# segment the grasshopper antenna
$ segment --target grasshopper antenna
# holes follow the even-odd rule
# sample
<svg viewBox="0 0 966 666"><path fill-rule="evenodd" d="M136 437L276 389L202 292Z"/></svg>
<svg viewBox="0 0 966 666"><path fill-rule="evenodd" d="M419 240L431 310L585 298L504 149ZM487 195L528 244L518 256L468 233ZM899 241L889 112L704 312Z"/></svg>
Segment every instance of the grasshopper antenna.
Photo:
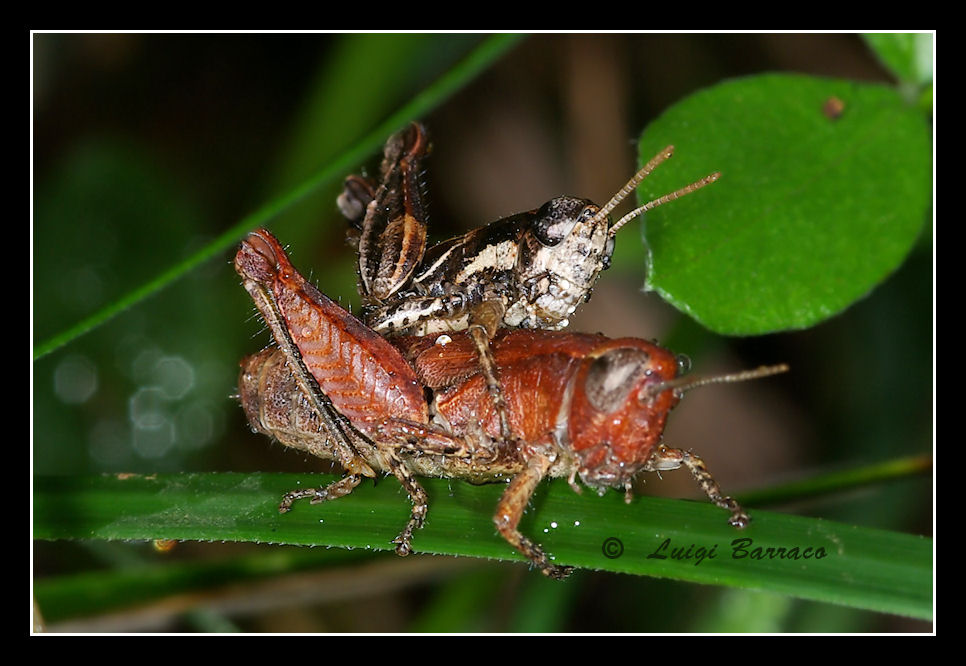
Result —
<svg viewBox="0 0 966 666"><path fill-rule="evenodd" d="M608 234L613 237L619 229L631 220L652 209L681 197L697 190L717 180L721 176L720 172L715 172L689 185L661 197L639 207L625 215L609 228Z"/></svg>
<svg viewBox="0 0 966 666"><path fill-rule="evenodd" d="M674 145L669 145L649 160L598 212L594 217L592 223L596 224L603 220L625 199L636 189L638 185L662 163L673 155ZM716 172L698 181L648 203L623 216L619 221L611 226L608 232L609 236L613 237L619 229L629 221L651 209L674 200L712 183L720 177L720 172Z"/></svg>
<svg viewBox="0 0 966 666"><path fill-rule="evenodd" d="M663 162L673 155L674 145L669 145L648 161L598 212L593 219L594 224L606 218L614 208L618 205L634 191L639 184Z"/></svg>
<svg viewBox="0 0 966 666"><path fill-rule="evenodd" d="M761 366L757 368L724 375L689 377L681 377L657 383L646 388L647 397L655 397L666 390L673 389L680 394L695 388L711 384L733 383L756 379L786 372L790 369L786 363L770 366Z"/></svg>

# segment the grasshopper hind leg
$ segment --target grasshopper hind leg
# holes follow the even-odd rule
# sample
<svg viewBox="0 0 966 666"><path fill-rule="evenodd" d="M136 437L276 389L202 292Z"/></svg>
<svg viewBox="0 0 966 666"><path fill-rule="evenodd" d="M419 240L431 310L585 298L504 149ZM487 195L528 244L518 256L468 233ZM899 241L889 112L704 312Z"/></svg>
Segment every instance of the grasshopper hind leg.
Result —
<svg viewBox="0 0 966 666"><path fill-rule="evenodd" d="M573 567L555 564L541 547L518 530L518 525L534 491L551 467L553 462L548 458L538 454L529 460L526 468L513 478L499 501L494 518L494 522L498 530L505 540L525 556L545 575L553 579L562 580L571 574Z"/></svg>

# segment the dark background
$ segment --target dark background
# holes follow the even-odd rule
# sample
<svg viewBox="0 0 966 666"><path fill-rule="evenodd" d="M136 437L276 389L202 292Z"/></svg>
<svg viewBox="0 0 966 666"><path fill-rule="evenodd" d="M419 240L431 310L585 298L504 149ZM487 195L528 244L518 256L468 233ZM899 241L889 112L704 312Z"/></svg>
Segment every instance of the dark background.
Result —
<svg viewBox="0 0 966 666"><path fill-rule="evenodd" d="M268 201L300 184L455 63L484 38L478 35L292 35L34 34L33 41L33 116L32 325L35 345L158 275ZM432 237L441 239L567 193L605 202L635 170L635 138L649 122L686 95L729 78L778 70L894 84L859 36L844 34L685 34L533 35L424 118L435 147L427 165ZM698 451L729 492L766 486L831 469L932 450L932 371L933 335L931 235L926 234L904 266L864 300L815 329L737 341L710 335L650 294L640 293L645 267L621 265L604 274L592 300L573 318L572 329L651 338L689 355L700 372L722 372L785 360L795 370L790 376L761 383L694 391L672 416L667 431L669 443ZM250 433L233 395L239 358L269 343L225 252L104 325L32 364L34 474L206 471L296 471L329 468ZM244 631L405 631L413 629L511 631L523 599L539 601L543 582L521 565L460 561L460 566L398 573L391 584L358 585L359 592L339 596L319 587L318 596L257 611L229 608L223 615ZM756 631L920 631L928 624L758 594L588 572L574 578L565 595L551 589L545 603L568 605L548 631L701 631L732 603L762 608ZM290 249L294 263L329 295L356 304L353 256L343 244L344 225L334 205L339 179L319 189L267 224ZM794 507L804 512L862 525L931 534L931 486L925 477ZM166 556L138 544L34 544L35 577L115 565L131 551L144 558L212 557L258 546L184 543ZM110 630L200 630L190 614L160 613L155 624L106 624ZM645 492L695 497L692 480L681 472L648 483ZM459 613L439 610L466 598L478 600ZM372 574L349 566L342 576L356 581ZM632 232L618 242L637 242Z"/></svg>

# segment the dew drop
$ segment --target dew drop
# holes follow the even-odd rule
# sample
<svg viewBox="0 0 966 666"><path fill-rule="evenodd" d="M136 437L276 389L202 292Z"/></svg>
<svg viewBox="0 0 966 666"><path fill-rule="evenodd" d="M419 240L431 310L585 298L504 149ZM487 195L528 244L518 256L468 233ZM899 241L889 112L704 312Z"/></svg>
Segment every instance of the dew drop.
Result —
<svg viewBox="0 0 966 666"><path fill-rule="evenodd" d="M82 404L91 398L98 389L98 374L96 366L84 356L78 355L73 355L65 358L58 364L54 372L54 391L62 402L70 404Z"/></svg>
<svg viewBox="0 0 966 666"><path fill-rule="evenodd" d="M138 428L149 429L161 427L168 419L167 401L162 390L156 387L141 387L131 397L129 401L129 413L132 423Z"/></svg>
<svg viewBox="0 0 966 666"><path fill-rule="evenodd" d="M180 356L163 356L157 360L154 370L156 382L168 399L180 399L193 387L195 379L194 367Z"/></svg>
<svg viewBox="0 0 966 666"><path fill-rule="evenodd" d="M166 419L158 425L149 427L136 426L133 433L133 447L137 454L146 459L154 459L163 457L171 448L175 441L174 423Z"/></svg>
<svg viewBox="0 0 966 666"><path fill-rule="evenodd" d="M691 371L692 366L692 362L689 356L683 354L679 354L675 356L678 368L678 376L684 375Z"/></svg>

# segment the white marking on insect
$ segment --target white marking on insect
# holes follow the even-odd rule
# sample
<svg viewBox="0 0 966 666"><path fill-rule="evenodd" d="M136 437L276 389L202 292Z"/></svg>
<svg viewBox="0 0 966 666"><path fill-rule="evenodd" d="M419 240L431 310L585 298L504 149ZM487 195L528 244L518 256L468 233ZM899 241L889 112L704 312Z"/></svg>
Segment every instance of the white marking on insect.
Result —
<svg viewBox="0 0 966 666"><path fill-rule="evenodd" d="M508 240L496 244L487 246L472 259L459 273L458 280L462 281L485 269L498 270L510 270L515 266L518 246L515 242Z"/></svg>

